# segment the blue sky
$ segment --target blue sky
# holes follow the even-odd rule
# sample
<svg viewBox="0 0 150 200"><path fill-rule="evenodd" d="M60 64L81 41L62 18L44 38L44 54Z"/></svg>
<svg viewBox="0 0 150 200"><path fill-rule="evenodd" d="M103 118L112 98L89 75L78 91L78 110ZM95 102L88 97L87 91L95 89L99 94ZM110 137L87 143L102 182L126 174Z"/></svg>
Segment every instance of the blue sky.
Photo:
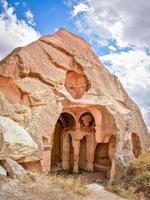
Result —
<svg viewBox="0 0 150 200"><path fill-rule="evenodd" d="M150 12L150 0L112 0L42 0L0 0L0 59L4 58L9 53L15 48L19 46L23 46L37 39L43 35L53 34L58 29L62 27L84 38L91 44L97 55L100 59L112 73L119 77L120 80L128 93L139 106L150 131L150 52L150 18L148 17Z"/></svg>
<svg viewBox="0 0 150 200"><path fill-rule="evenodd" d="M31 11L34 17L34 19L35 25L33 25L34 29L42 35L46 35L53 34L57 29L61 27L65 28L74 33L81 36L82 37L92 44L93 47L97 54L102 55L108 53L109 53L109 49L105 47L100 47L102 46L98 45L96 41L92 40L91 41L91 36L80 31L79 30L75 25L75 18L73 18L71 14L72 10L71 8L72 8L67 1L63 0L51 0L37 1L29 0L23 1L19 0L13 1L15 0L7 0L8 4L14 8L18 19L27 21L26 17L25 12L30 11ZM114 44L113 40L109 42ZM1 13L2 11L3 10L1 6Z"/></svg>

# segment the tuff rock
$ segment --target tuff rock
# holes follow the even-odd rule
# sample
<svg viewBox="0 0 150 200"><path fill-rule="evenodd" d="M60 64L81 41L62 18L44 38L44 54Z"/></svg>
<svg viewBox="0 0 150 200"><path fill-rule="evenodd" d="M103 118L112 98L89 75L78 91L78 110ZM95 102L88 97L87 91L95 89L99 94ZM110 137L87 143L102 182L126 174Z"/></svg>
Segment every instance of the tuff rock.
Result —
<svg viewBox="0 0 150 200"><path fill-rule="evenodd" d="M7 172L7 175L11 178L19 177L23 176L27 174L27 171L20 165L15 161L9 158L5 159L1 161L3 166Z"/></svg>
<svg viewBox="0 0 150 200"><path fill-rule="evenodd" d="M36 168L47 172L55 166L65 169L73 168L74 172L78 172L79 167L90 171L97 170L106 170L112 179L115 176L116 170L123 172L132 160L136 157L146 148L150 145L149 137L147 133L147 129L138 107L127 94L117 77L109 72L100 61L93 51L90 45L84 40L64 29L59 29L54 35L41 37L40 39L24 47L18 48L0 62L0 115L6 116L19 124L29 133L38 146L38 154L32 158L23 159L19 162L27 168L31 169Z"/></svg>
<svg viewBox="0 0 150 200"><path fill-rule="evenodd" d="M15 122L12 120L6 117L0 116L0 160L4 160L5 159L10 158L14 160L17 160L32 156L37 153L38 147L36 143L35 143L28 132Z"/></svg>

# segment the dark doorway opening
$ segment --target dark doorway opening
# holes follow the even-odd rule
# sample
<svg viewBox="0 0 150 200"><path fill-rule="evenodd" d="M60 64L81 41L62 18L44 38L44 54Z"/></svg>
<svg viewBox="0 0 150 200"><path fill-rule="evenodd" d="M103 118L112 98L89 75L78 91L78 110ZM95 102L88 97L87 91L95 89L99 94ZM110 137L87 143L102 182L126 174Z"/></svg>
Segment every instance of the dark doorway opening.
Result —
<svg viewBox="0 0 150 200"><path fill-rule="evenodd" d="M62 113L57 121L54 132L53 143L52 151L51 156L51 169L57 167L61 168L62 158L63 139L63 132L69 130L74 129L75 127L75 121L72 115L68 113L64 112L66 113ZM70 138L70 145L71 143L71 136Z"/></svg>

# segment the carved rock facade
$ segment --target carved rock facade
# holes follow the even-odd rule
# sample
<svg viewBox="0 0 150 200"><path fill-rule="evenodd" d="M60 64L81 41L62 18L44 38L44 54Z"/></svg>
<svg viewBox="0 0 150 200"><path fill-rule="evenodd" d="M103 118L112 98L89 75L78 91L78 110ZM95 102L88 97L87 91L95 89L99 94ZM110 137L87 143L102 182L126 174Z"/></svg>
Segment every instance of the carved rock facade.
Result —
<svg viewBox="0 0 150 200"><path fill-rule="evenodd" d="M64 169L68 169L72 168L77 173L80 167L89 171L100 170L108 171L110 178L114 177L116 172L123 172L130 162L144 149L150 145L150 142L146 127L139 110L137 106L129 97L116 76L112 75L103 65L96 56L87 42L64 29L61 29L52 36L46 36L24 47L15 49L12 53L0 62L0 115L8 117L17 122L28 131L33 139L38 145L38 155L32 159L27 157L18 162L26 168L33 170L39 170L41 169L47 173L54 167L58 166Z"/></svg>

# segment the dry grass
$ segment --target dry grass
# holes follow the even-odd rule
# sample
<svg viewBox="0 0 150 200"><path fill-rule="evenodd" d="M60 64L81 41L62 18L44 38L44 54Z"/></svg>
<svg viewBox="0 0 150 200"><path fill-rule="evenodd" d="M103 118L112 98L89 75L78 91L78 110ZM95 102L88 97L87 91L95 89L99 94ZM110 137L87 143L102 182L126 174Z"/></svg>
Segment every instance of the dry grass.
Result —
<svg viewBox="0 0 150 200"><path fill-rule="evenodd" d="M118 179L117 179L111 183L106 183L106 189L107 189L112 192L118 193L120 196L125 197L131 200L149 200L150 198L150 150L146 150L148 151L143 152L139 157L132 162L127 171L125 175Z"/></svg>
<svg viewBox="0 0 150 200"><path fill-rule="evenodd" d="M126 187L122 184L119 183L121 182L115 182L111 183L107 183L106 188L108 190L111 192L115 193L124 198L126 198L130 200L145 200L144 196L142 195L144 194L136 194L135 189L136 191L135 187L131 186Z"/></svg>
<svg viewBox="0 0 150 200"><path fill-rule="evenodd" d="M89 194L89 192L86 188L85 185L82 184L80 178L81 177L74 177L73 175L66 178L67 177L56 175L49 175L49 179L50 179L52 183L62 188L63 189L71 191L74 193L85 196Z"/></svg>
<svg viewBox="0 0 150 200"><path fill-rule="evenodd" d="M141 154L138 158L139 159L135 159L131 164L129 168L130 171L133 171L131 172L135 174L140 173L144 170L145 171L150 171L150 149L146 151Z"/></svg>
<svg viewBox="0 0 150 200"><path fill-rule="evenodd" d="M5 200L23 200L21 199L28 200L58 200L62 199L69 200L71 199L76 200L82 200L88 193L88 192L85 187L81 184L79 179L74 179L73 177L67 178L65 178L54 175L45 176L40 174L28 172L28 175L12 180L11 180L7 178L7 180L3 185L2 189L0 189L0 199Z"/></svg>

